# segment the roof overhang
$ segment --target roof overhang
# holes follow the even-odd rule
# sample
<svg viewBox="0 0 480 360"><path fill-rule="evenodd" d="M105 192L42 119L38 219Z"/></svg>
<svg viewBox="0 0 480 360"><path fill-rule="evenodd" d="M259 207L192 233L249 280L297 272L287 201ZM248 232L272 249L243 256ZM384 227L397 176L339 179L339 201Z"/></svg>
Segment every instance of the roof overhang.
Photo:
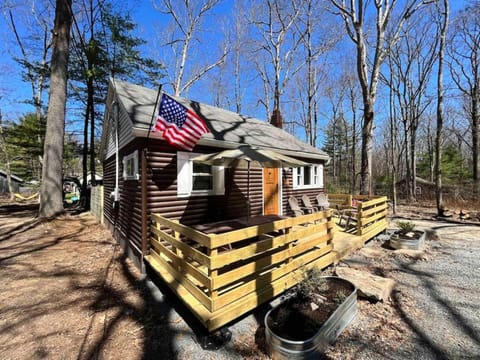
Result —
<svg viewBox="0 0 480 360"><path fill-rule="evenodd" d="M264 146L265 149L270 149L282 154L289 156L310 159L327 161L327 165L330 159L328 155L317 154L278 148L272 147ZM199 145L212 147L224 149L234 149L239 147L240 143L228 142L228 141L212 139L208 138L201 138L197 144ZM132 130L135 137L143 138L147 138L149 132L147 129L139 128L133 128ZM163 138L160 134L155 132L151 132L148 138L163 139Z"/></svg>

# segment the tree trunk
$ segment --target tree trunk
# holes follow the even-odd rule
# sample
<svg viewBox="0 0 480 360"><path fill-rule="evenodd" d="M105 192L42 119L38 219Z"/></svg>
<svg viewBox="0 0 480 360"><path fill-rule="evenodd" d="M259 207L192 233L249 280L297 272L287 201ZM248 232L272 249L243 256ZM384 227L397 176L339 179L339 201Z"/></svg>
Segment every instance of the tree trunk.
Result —
<svg viewBox="0 0 480 360"><path fill-rule="evenodd" d="M473 177L473 191L475 196L478 197L480 194L480 160L479 153L480 151L479 136L480 116L479 111L480 101L479 97L480 89L476 88L474 91L474 95L472 98L472 131L471 129L472 137L472 143Z"/></svg>
<svg viewBox="0 0 480 360"><path fill-rule="evenodd" d="M436 166L435 171L436 195L437 215L442 216L444 213L443 192L442 183L442 148L443 126L443 98L444 94L443 87L443 69L445 45L445 41L448 23L449 13L449 4L448 0L443 0L444 7L443 17L444 15L443 23L441 24L440 41L438 64L438 75L437 82L438 80L437 101L437 116L436 147Z"/></svg>
<svg viewBox="0 0 480 360"><path fill-rule="evenodd" d="M374 119L373 104L368 101L364 103L364 123L362 129L362 140L361 153L362 157L361 162L361 173L360 194L365 195L370 195L372 192L372 185L371 181L372 167L373 136L373 127Z"/></svg>
<svg viewBox="0 0 480 360"><path fill-rule="evenodd" d="M63 173L62 169L63 161L63 154L65 123L65 115L67 88L67 76L69 49L71 20L71 0L57 0L56 4L53 48L51 62L50 87L49 102L47 114L47 118L46 135L44 147L44 165L42 171L42 180L40 192L40 205L39 214L40 218L48 218L53 217L63 212Z"/></svg>
<svg viewBox="0 0 480 360"><path fill-rule="evenodd" d="M9 195L10 200L13 200L14 196L13 191L13 187L11 179L10 158L7 149L6 142L3 130L2 116L1 109L0 112L0 148L3 153L4 153L5 161L6 178L7 182L7 188Z"/></svg>

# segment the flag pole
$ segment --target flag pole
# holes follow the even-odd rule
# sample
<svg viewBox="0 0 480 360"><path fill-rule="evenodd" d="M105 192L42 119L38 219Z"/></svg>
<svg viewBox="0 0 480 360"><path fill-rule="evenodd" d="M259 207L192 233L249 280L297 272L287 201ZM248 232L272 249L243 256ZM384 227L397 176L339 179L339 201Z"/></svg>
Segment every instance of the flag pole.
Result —
<svg viewBox="0 0 480 360"><path fill-rule="evenodd" d="M154 105L150 123L147 135L146 143L145 145L144 152L147 152L148 150L148 144L150 133L152 129L152 127L156 112L158 103L162 89L162 84L160 84L158 88L158 93L157 91L156 99Z"/></svg>

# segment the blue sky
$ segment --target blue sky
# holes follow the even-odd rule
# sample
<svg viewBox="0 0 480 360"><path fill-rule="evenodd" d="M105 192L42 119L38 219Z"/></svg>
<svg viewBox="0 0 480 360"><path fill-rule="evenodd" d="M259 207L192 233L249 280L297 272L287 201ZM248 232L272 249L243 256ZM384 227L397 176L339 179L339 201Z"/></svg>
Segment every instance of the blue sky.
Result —
<svg viewBox="0 0 480 360"><path fill-rule="evenodd" d="M1 16L0 21L0 106L4 119L14 120L28 111L33 111L33 107L22 102L31 98L31 90L29 84L22 81L19 67L11 58L13 53L18 51L12 33L5 23L5 16ZM138 25L138 36L147 40L148 44L144 47L145 55L159 58L160 53L167 54L160 46L159 32L165 30L168 18L153 8L151 1L130 0L121 4L129 9L134 20ZM204 51L214 51L218 41L214 41L222 34L222 21L218 19L231 13L234 2L225 0L215 10L218 16L209 18L205 25L208 30L209 40L204 42ZM212 103L212 99L204 87L210 85L204 82L196 86L186 95L195 100ZM264 111L254 106L257 101L252 98L251 105L244 110L245 115L254 116L265 119ZM451 0L452 12L465 5L469 1L457 1ZM17 15L22 15L21 8L16 8L14 12Z"/></svg>

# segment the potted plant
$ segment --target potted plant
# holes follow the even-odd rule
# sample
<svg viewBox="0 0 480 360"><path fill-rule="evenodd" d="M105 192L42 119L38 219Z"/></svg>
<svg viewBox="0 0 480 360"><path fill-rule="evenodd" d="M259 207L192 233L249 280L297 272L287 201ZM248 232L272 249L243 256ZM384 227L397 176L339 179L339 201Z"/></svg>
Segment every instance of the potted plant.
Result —
<svg viewBox="0 0 480 360"><path fill-rule="evenodd" d="M338 336L355 317L357 312L357 295L355 286L347 280L332 276L322 276L321 272L315 269L303 273L303 279L292 291L288 297L266 314L265 321L266 342L272 359L317 359L319 354L325 351L328 345L333 343Z"/></svg>
<svg viewBox="0 0 480 360"><path fill-rule="evenodd" d="M399 221L395 224L400 228L392 234L390 238L390 246L395 249L411 249L418 250L424 247L425 239L425 231L415 230L415 224L409 221Z"/></svg>

